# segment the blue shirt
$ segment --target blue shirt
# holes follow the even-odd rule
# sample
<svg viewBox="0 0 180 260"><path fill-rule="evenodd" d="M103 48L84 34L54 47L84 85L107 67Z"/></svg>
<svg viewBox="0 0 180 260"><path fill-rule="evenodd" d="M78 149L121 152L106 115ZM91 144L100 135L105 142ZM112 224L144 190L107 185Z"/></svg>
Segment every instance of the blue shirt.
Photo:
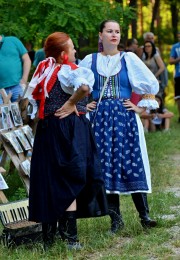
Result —
<svg viewBox="0 0 180 260"><path fill-rule="evenodd" d="M180 57L180 42L177 43L173 45L171 50L170 57L173 57L175 59L179 57ZM179 62L175 64L175 78L178 77L180 77L180 62Z"/></svg>
<svg viewBox="0 0 180 260"><path fill-rule="evenodd" d="M36 68L37 67L40 61L44 60L46 58L44 48L40 48L42 49L37 50L35 53L34 61L33 64Z"/></svg>
<svg viewBox="0 0 180 260"><path fill-rule="evenodd" d="M23 64L22 57L27 51L23 44L22 43L19 39L13 36L4 37L2 34L2 40L0 43L1 44L0 49L0 89L3 88L11 87L19 84L20 81L22 77L23 71Z"/></svg>

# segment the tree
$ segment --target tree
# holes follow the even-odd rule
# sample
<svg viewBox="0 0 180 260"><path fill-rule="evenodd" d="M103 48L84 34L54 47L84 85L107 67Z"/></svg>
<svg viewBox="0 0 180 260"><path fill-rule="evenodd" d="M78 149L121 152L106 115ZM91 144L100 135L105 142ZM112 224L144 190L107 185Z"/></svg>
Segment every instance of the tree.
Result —
<svg viewBox="0 0 180 260"><path fill-rule="evenodd" d="M173 32L174 40L175 43L177 39L178 25L178 18L180 17L178 17L180 6L179 0L178 2L175 0L173 1L169 1L171 12L171 20Z"/></svg>
<svg viewBox="0 0 180 260"><path fill-rule="evenodd" d="M132 30L132 38L137 38L137 0L132 0L129 2L129 6L135 9L136 11L135 10L136 16L135 18L134 16L134 20L133 18L131 22Z"/></svg>
<svg viewBox="0 0 180 260"><path fill-rule="evenodd" d="M89 2L82 0L50 0L40 0L36 1L32 0L14 0L8 1L0 0L0 6L1 10L0 15L0 32L5 34L14 35L25 41L29 41L37 43L42 39L54 31L64 31L69 34L77 45L79 38L87 38L92 34L98 34L98 26L104 17L120 20L120 15L127 18L131 15L131 11L127 7L124 11L115 1L103 0L92 0ZM122 26L128 26L128 20Z"/></svg>
<svg viewBox="0 0 180 260"><path fill-rule="evenodd" d="M155 0L154 6L153 7L152 18L150 30L152 32L154 32L154 23L157 18L159 11L160 4L160 0Z"/></svg>
<svg viewBox="0 0 180 260"><path fill-rule="evenodd" d="M121 42L125 44L127 44L126 43L128 36L128 30L129 24L133 25L133 30L134 36L132 37L135 37L137 33L137 28L136 24L137 16L137 11L136 9L137 5L137 0L130 0L129 5L123 6L123 1L121 0L116 0L114 1L120 4L118 5L117 5L116 9L119 8L119 9L118 13L120 17L121 33Z"/></svg>

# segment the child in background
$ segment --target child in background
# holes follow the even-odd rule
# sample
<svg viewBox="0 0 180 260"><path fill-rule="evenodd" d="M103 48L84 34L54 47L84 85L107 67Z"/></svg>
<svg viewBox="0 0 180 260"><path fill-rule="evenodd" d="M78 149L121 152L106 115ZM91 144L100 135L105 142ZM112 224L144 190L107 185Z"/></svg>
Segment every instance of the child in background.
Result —
<svg viewBox="0 0 180 260"><path fill-rule="evenodd" d="M159 105L159 108L155 110L150 110L152 111L147 110L141 114L141 118L143 119L144 131L146 132L150 131L153 132L157 130L163 130L164 132L169 131L170 127L170 120L174 115L173 113L167 110L164 106L162 98L158 95L156 95L156 99Z"/></svg>

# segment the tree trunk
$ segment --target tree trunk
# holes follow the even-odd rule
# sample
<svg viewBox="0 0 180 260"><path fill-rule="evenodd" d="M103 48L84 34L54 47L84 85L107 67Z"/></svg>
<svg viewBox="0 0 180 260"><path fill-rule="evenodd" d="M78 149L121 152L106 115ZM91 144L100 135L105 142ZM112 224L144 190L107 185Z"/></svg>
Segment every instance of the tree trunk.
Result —
<svg viewBox="0 0 180 260"><path fill-rule="evenodd" d="M177 40L177 34L178 28L177 30L178 26L178 10L177 6L175 2L170 2L171 14L172 30L173 30L174 42L178 41Z"/></svg>
<svg viewBox="0 0 180 260"><path fill-rule="evenodd" d="M150 31L154 33L154 23L157 17L159 11L160 1L161 0L155 0L155 2L153 8L152 19L151 24Z"/></svg>
<svg viewBox="0 0 180 260"><path fill-rule="evenodd" d="M140 18L139 16L140 20L140 35L142 36L144 32L143 27L143 21L144 23L143 19L144 21L143 16L142 5L142 1L140 1Z"/></svg>
<svg viewBox="0 0 180 260"><path fill-rule="evenodd" d="M137 38L137 19L132 19L131 23L132 31L132 38ZM138 14L137 13L137 0L130 0L129 7L132 7L136 9L136 18Z"/></svg>

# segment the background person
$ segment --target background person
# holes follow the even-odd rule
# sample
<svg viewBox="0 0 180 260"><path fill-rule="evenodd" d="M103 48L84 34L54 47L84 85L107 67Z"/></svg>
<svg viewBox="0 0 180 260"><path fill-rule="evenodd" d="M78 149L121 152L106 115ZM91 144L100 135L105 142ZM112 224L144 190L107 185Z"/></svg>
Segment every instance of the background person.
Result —
<svg viewBox="0 0 180 260"><path fill-rule="evenodd" d="M119 43L118 48L119 51L124 51L125 49L125 45L123 43Z"/></svg>
<svg viewBox="0 0 180 260"><path fill-rule="evenodd" d="M137 39L133 38L131 38L127 40L125 51L127 52L128 51L132 51L130 52L136 53L136 52L138 48L138 43Z"/></svg>
<svg viewBox="0 0 180 260"><path fill-rule="evenodd" d="M164 95L164 88L161 88L161 83L160 78L159 78L162 72L164 71L165 67L163 62L159 54L157 54L156 48L153 42L149 41L146 41L143 48L143 53L142 60L145 64L148 67L158 80L159 82L159 90L158 95L161 95L162 98Z"/></svg>
<svg viewBox="0 0 180 260"><path fill-rule="evenodd" d="M27 42L26 41L25 46L28 51L28 54L30 58L31 62L32 65L34 60L35 55L35 51L33 47L33 43L29 42Z"/></svg>
<svg viewBox="0 0 180 260"><path fill-rule="evenodd" d="M46 59L46 56L44 48L45 39L43 39L41 45L42 47L35 52L35 58L34 56L33 66L36 68L40 62Z"/></svg>
<svg viewBox="0 0 180 260"><path fill-rule="evenodd" d="M0 89L4 88L7 94L12 93L11 101L13 102L17 101L18 97L23 95L23 90L22 86L25 87L27 83L30 70L31 66L31 61L29 57L28 53L26 49L22 43L17 37L0 35ZM2 96L0 94L0 104L4 103L3 102Z"/></svg>
<svg viewBox="0 0 180 260"><path fill-rule="evenodd" d="M138 43L137 39L133 38L131 38L127 40L125 51L128 52L130 51L136 54L136 53L138 49ZM130 99L133 104L137 105L141 98L141 95L138 94L133 91L131 95L131 99Z"/></svg>
<svg viewBox="0 0 180 260"><path fill-rule="evenodd" d="M150 219L147 201L143 194L151 192L150 170L142 124L138 114L143 112L145 108L156 109L158 105L154 95L158 92L158 81L148 68L144 64L134 53L130 52L124 53L124 56L120 62L122 53L117 49L120 41L120 26L116 21L110 20L106 20L100 24L99 36L102 44L100 53L88 55L78 64L83 67L91 68L95 76L95 83L93 87L92 97L94 101L88 105L88 109L91 111L90 116L91 121L94 125L94 130L101 161L101 165L104 178L109 208L109 213L111 220L111 232L115 233L124 226L120 212L119 206L119 194L131 194L143 226L148 227L152 227L156 225L156 221ZM136 107L130 100L132 89L137 93L142 95L142 99ZM103 94L101 102L99 103L96 111L96 105L99 99L105 80L109 74L110 76L109 80Z"/></svg>
<svg viewBox="0 0 180 260"><path fill-rule="evenodd" d="M178 114L179 116L178 121L180 124L180 33L179 31L177 35L178 37L178 41L177 43L173 45L171 50L169 62L170 64L174 64L175 66L174 82L175 98L178 108Z"/></svg>
<svg viewBox="0 0 180 260"><path fill-rule="evenodd" d="M41 48L35 52L35 54L33 64L34 67L37 67L39 63L40 62L44 60L46 58L44 48Z"/></svg>
<svg viewBox="0 0 180 260"><path fill-rule="evenodd" d="M160 94L163 95L163 101L165 98L165 94L164 90L165 88L168 84L168 72L165 62L164 62L159 49L156 45L155 47L156 49L156 56L160 56L160 57L164 64L164 69L162 73L161 73L159 77L160 81ZM153 43L155 45L155 37L154 33L150 32L146 32L143 34L144 44L147 41L149 41ZM143 50L144 46L141 46L136 52L136 53L141 59L145 59Z"/></svg>
<svg viewBox="0 0 180 260"><path fill-rule="evenodd" d="M58 229L62 239L67 242L69 248L81 249L81 245L78 242L76 217L94 217L106 214L106 198L104 190L104 183L97 155L97 151L89 120L85 117L87 96L94 82L94 77L91 70L76 67L78 66L71 62L75 62L75 50L72 41L68 35L62 32L56 32L48 36L44 47L47 58L39 64L29 85L29 99L34 98L39 103L39 119L35 136L31 163L29 204L29 219L33 221L42 223L43 237L45 247L53 242L56 229L57 221L59 224Z"/></svg>
<svg viewBox="0 0 180 260"><path fill-rule="evenodd" d="M151 41L154 45L155 43L155 37L154 33L150 32L145 32L143 35L144 43L147 41ZM137 50L137 54L141 59L143 55L143 49L144 45L140 46ZM160 52L158 47L156 47L157 54L161 55L160 54Z"/></svg>
<svg viewBox="0 0 180 260"><path fill-rule="evenodd" d="M175 115L173 113L169 111L164 107L163 100L161 96L156 95L156 99L159 105L159 108L155 110L150 110L152 111L147 110L141 114L141 118L143 119L143 123L145 132L151 131L153 132L157 130L162 130L165 132L169 131L170 127L170 122L171 118Z"/></svg>
<svg viewBox="0 0 180 260"><path fill-rule="evenodd" d="M145 32L143 35L144 42L149 41L150 41L155 44L155 38L154 33L150 32Z"/></svg>

